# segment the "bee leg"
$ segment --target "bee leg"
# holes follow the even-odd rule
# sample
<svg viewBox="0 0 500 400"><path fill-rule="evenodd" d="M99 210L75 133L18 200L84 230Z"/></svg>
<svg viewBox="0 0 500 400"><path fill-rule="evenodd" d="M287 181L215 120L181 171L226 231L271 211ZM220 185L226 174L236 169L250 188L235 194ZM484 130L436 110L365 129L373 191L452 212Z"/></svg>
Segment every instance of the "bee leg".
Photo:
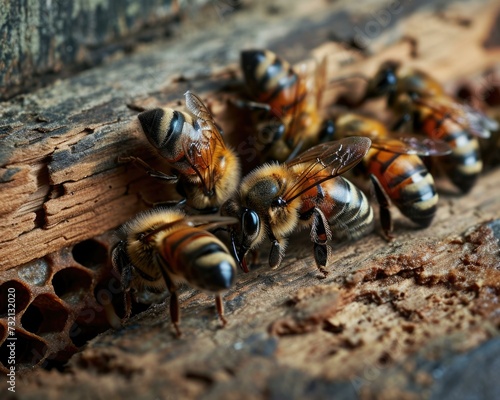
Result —
<svg viewBox="0 0 500 400"><path fill-rule="evenodd" d="M124 320L129 319L131 312L132 305L130 291L128 288L124 293L125 312Z"/></svg>
<svg viewBox="0 0 500 400"><path fill-rule="evenodd" d="M269 255L269 265L272 269L276 268L281 264L284 254L284 252L285 244L281 244L278 239L277 240L271 232L270 236L271 244L271 249Z"/></svg>
<svg viewBox="0 0 500 400"><path fill-rule="evenodd" d="M252 249L251 252L252 257L251 261L251 265L257 265L258 261L259 253L257 249Z"/></svg>
<svg viewBox="0 0 500 400"><path fill-rule="evenodd" d="M246 108L250 110L257 111L262 111L271 112L271 108L269 104L250 101L248 101L239 99L237 100L232 99L230 100L232 104L239 108Z"/></svg>
<svg viewBox="0 0 500 400"><path fill-rule="evenodd" d="M314 258L319 271L324 275L320 278L323 279L329 274L325 267L326 267L331 251L330 247L326 243L333 238L327 218L320 209L314 207L313 214L313 218L311 230L311 239L313 243Z"/></svg>
<svg viewBox="0 0 500 400"><path fill-rule="evenodd" d="M128 255L125 241L121 240L113 247L111 254L111 261L113 268L113 274L118 274L121 288L124 294L125 314L124 318L125 320L129 318L131 313L131 304L130 285L132 280L133 270L133 265Z"/></svg>
<svg viewBox="0 0 500 400"><path fill-rule="evenodd" d="M390 211L390 199L377 178L372 174L370 174L370 178L373 184L376 197L379 204L379 216L382 228L385 236L387 240L391 240L395 237L390 233L392 233L393 227L392 219Z"/></svg>
<svg viewBox="0 0 500 400"><path fill-rule="evenodd" d="M173 181L177 181L178 177L174 175L168 175L160 171L156 170L140 158L132 156L126 157L119 157L118 160L119 163L128 163L132 162L137 165L144 169L149 176L160 179Z"/></svg>
<svg viewBox="0 0 500 400"><path fill-rule="evenodd" d="M170 294L171 292L170 305L170 310L171 320L174 326L176 333L177 337L181 337L181 332L179 327L180 317L180 309L179 305L178 296L176 289L172 289L173 291L169 288Z"/></svg>
<svg viewBox="0 0 500 400"><path fill-rule="evenodd" d="M221 294L219 293L218 292L215 296L216 306L217 312L223 326L227 325L227 321L224 316L224 305Z"/></svg>
<svg viewBox="0 0 500 400"><path fill-rule="evenodd" d="M180 310L177 290L177 286L173 282L168 274L165 270L165 268L161 268L161 271L166 284L167 288L170 293L170 312L171 320L176 332L177 337L181 337L181 332L179 327L180 317Z"/></svg>
<svg viewBox="0 0 500 400"><path fill-rule="evenodd" d="M186 199L177 200L173 200L157 202L149 202L147 201L143 198L142 200L149 206L153 208L175 208L182 209L185 207L186 203Z"/></svg>

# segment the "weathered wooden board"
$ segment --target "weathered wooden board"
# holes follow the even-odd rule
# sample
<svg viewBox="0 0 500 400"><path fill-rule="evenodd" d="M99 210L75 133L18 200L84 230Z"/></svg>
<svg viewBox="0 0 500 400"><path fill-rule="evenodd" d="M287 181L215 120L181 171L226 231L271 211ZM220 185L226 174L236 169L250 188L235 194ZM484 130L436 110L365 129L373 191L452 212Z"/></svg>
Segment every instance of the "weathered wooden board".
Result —
<svg viewBox="0 0 500 400"><path fill-rule="evenodd" d="M309 245L298 235L292 242L288 258L280 269L270 270L264 266L240 277L236 286L225 297L228 325L222 329L216 317L212 297L187 289L181 295L183 337L177 340L169 320L166 304L156 306L130 320L121 330L109 332L98 337L70 361L68 373L45 372L19 377L18 391L23 399L35 394L44 398L81 398L82 392L89 396L156 399L199 398L333 398L456 398L451 395L483 393L485 399L498 397L500 387L494 378L498 373L500 314L500 222L496 220L466 230L463 234L441 237L428 236L428 232L405 229L397 242L387 245L374 235L359 243L337 246L329 277L318 281ZM481 210L482 218L498 212L499 201L490 199L485 203L463 207L464 202L448 201L444 218L436 223L436 230L458 229L478 219L477 210ZM488 187L496 186L496 175L485 176ZM472 373L470 362L477 366ZM461 217L457 224L455 212Z"/></svg>
<svg viewBox="0 0 500 400"><path fill-rule="evenodd" d="M180 6L184 9L186 5L179 2L167 0L139 1L69 1L56 0L40 2L31 0L26 2L2 0L0 4L0 48L0 99L5 100L16 94L33 90L77 71L90 68L108 60L118 58L133 51L138 44L156 39L172 34L178 21ZM191 5L204 2L199 1Z"/></svg>

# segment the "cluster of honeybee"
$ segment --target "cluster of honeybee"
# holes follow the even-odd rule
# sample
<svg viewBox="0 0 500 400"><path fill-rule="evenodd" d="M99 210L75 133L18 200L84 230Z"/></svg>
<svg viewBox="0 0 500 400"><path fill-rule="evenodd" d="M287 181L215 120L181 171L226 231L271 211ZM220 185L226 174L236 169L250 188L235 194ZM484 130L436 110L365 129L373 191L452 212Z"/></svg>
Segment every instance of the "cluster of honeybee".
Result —
<svg viewBox="0 0 500 400"><path fill-rule="evenodd" d="M189 91L185 94L187 112L164 108L143 111L138 117L145 135L175 174L170 175L155 170L138 158L127 157L143 166L151 176L172 180L183 200L170 207L158 207L139 215L119 230L120 241L113 250L113 263L120 273L129 304L131 292L136 301L150 303L164 299L167 288L171 295L170 305L171 319L179 335L179 310L177 288L183 282L215 294L218 315L224 324L221 293L231 287L235 280L237 266L248 273L246 258L266 241L271 245L268 260L270 267L278 267L283 260L288 237L300 227L309 229L316 264L324 277L331 251L328 242L334 239L357 239L371 232L374 226L373 211L366 194L342 175L359 163L373 184L375 195L380 207L380 222L386 237L391 237L392 225L389 207L392 202L407 217L422 227L429 226L436 212L438 197L433 178L420 156L439 156L439 163L454 184L465 193L471 189L482 168L477 137L487 137L498 125L480 112L446 95L439 83L421 71L405 69L392 62L384 64L367 85L364 99L387 95L388 105L402 121L411 120L413 133L427 135L422 137L391 133L380 121L347 111L325 122L320 114L321 91L324 86L325 64L319 64L312 83L271 51L250 50L242 52L241 66L251 100L239 104L260 115L257 127L266 131L262 164L241 179L239 156L224 143L223 137L212 115L200 99ZM228 247L210 230L223 228L227 231Z"/></svg>

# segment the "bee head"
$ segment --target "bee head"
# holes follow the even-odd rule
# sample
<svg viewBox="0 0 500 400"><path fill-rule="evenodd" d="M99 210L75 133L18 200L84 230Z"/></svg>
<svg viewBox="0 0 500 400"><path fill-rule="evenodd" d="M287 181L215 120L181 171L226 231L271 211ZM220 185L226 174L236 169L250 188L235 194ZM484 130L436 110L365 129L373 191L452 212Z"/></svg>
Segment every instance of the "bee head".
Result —
<svg viewBox="0 0 500 400"><path fill-rule="evenodd" d="M373 98L382 96L396 92L397 81L398 81L397 75L397 71L399 68L399 63L392 61L388 61L383 63L378 71L374 77L369 81L366 93L364 98Z"/></svg>
<svg viewBox="0 0 500 400"><path fill-rule="evenodd" d="M252 209L240 206L234 199L229 199L221 208L221 215L232 216L237 218L239 222L229 227L229 231L231 240L231 249L236 260L244 272L248 272L248 269L245 260L246 255L250 249L254 248L254 246L262 240L261 227L262 226L260 217L256 211Z"/></svg>

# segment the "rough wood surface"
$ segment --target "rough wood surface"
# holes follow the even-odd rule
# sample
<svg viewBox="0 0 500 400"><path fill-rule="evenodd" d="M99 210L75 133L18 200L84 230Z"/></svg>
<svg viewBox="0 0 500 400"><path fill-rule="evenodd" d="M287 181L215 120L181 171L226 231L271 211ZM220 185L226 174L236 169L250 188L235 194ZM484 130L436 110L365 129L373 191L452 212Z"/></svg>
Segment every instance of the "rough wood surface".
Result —
<svg viewBox="0 0 500 400"><path fill-rule="evenodd" d="M117 58L134 50L138 43L171 34L175 29L174 18L179 10L179 3L168 0L138 1L68 1L57 0L41 2L25 2L2 0L0 4L0 46L3 50L0 54L0 99L4 100L16 94L40 87L72 72L89 68L113 58Z"/></svg>
<svg viewBox="0 0 500 400"><path fill-rule="evenodd" d="M328 279L318 281L307 235L295 234L282 267L272 272L263 266L239 278L237 285L225 296L229 325L220 330L211 298L186 288L181 295L183 339L174 338L165 305L158 305L130 320L123 329L100 336L69 363L69 373L41 371L18 378L18 398L142 398L146 399L205 398L446 398L478 388L491 398L499 397L494 377L500 374L498 362L500 321L500 258L498 222L490 223L500 216L499 169L484 174L471 193L458 197L444 180L437 183L443 191L438 214L431 228L419 231L396 213L397 240L389 245L375 233L356 243L336 244ZM116 227L146 205L141 200L164 196L164 184L145 178L140 170L115 164L118 155L135 154L157 163L138 130L135 108L177 104L186 88L203 96L237 148L238 144L238 123L224 99L238 91L237 60L241 47L268 47L294 62L328 54L330 78L357 71L370 75L383 60L397 58L429 70L452 91L473 74L479 87L484 86L482 73L499 62L499 42L493 28L500 10L494 2L453 2L438 11L427 3L403 2L401 12L392 15L389 25L368 41L367 55L350 49L332 39L354 40L380 10L388 8L368 1L363 13L348 4L315 2L246 5L240 13L216 26L206 23L202 32L195 29L202 22L186 22L186 31L175 41L154 45L123 60L92 70L2 105L0 206L1 210L0 269L6 270ZM399 42L402 36L417 36L418 56L412 60L408 44ZM466 376L469 363L480 366L484 381L474 374L454 385L459 375ZM328 90L326 104L340 93ZM356 97L356 85L344 95Z"/></svg>
<svg viewBox="0 0 500 400"><path fill-rule="evenodd" d="M20 398L36 397L51 399L95 397L160 399L199 398L217 399L300 398L410 398L456 399L479 394L485 399L498 398L500 388L495 379L499 372L500 333L500 220L496 220L468 228L464 233L441 237L428 237L428 232L403 229L399 240L387 245L374 235L359 243L336 247L330 276L326 280L318 281L310 250L303 237L295 236L288 259L280 269L273 270L263 267L239 277L237 286L225 296L228 324L222 330L215 315L213 299L201 293L187 289L181 295L183 337L179 340L175 337L165 304L155 306L130 320L121 330L108 332L93 340L83 352L73 357L65 373L41 371L19 378L18 391ZM477 210L481 210L481 219L499 211L499 199L481 199L475 204L471 195L467 202L449 201L443 216L436 224L438 230L455 230L478 219ZM484 178L483 183L490 191L497 181L495 173ZM456 224L454 213L460 214L460 223Z"/></svg>

